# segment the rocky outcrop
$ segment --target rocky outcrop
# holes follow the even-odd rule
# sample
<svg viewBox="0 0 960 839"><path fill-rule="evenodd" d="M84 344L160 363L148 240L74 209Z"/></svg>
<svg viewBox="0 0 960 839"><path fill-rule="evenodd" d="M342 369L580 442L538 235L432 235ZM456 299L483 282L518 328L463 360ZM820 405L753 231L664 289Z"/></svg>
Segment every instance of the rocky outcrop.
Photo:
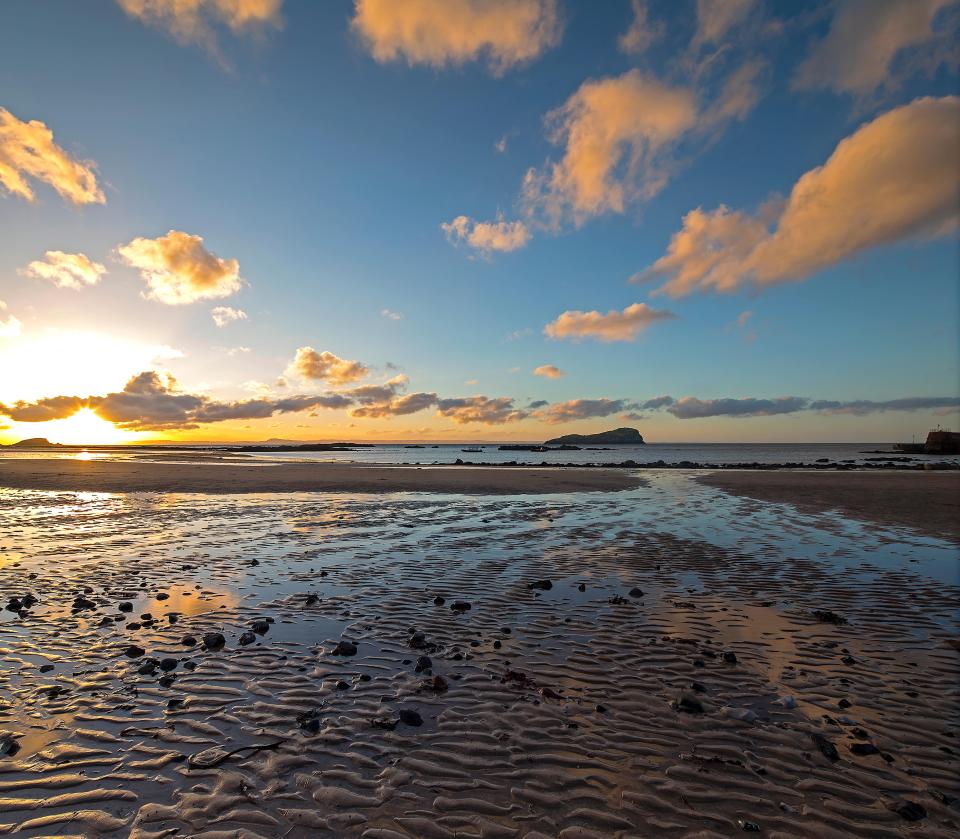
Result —
<svg viewBox="0 0 960 839"><path fill-rule="evenodd" d="M556 445L625 444L632 445L640 445L646 443L637 429L631 428L619 428L612 430L588 435L572 434L548 440L544 443L545 446Z"/></svg>

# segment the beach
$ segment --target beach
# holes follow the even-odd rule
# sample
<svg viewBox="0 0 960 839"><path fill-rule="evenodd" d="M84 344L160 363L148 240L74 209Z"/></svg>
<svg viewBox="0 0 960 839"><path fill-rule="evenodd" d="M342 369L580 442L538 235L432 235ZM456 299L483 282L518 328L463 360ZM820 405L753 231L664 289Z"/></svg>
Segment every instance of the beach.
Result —
<svg viewBox="0 0 960 839"><path fill-rule="evenodd" d="M731 473L707 477L654 471L334 467L323 480L360 479L330 492L281 491L269 467L210 464L79 464L49 461L49 470L33 470L37 488L8 488L28 474L6 462L0 475L0 653L0 833L24 836L245 837L544 837L731 836L754 831L771 837L953 836L960 826L956 735L960 668L956 621L960 600L956 543L879 517L889 501L858 519L820 487L798 506L738 494L785 493L785 483L810 481L801 474ZM850 479L871 498L886 479L906 494L954 487L951 474L814 475L821 480ZM236 489L251 473L267 476L259 493ZM460 492L456 481L475 481L484 491ZM550 481L581 482L560 492Z"/></svg>

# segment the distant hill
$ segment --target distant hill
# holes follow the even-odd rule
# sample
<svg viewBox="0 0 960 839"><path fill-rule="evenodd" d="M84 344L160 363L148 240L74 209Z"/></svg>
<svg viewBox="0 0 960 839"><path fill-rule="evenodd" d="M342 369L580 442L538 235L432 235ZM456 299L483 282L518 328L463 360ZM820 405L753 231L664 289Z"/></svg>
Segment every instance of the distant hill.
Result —
<svg viewBox="0 0 960 839"><path fill-rule="evenodd" d="M646 443L637 429L631 428L618 428L594 434L572 434L563 436L545 441L544 445L560 445L623 444L638 445Z"/></svg>
<svg viewBox="0 0 960 839"><path fill-rule="evenodd" d="M51 443L47 438L28 438L13 444L9 447L16 448L35 448L58 447L60 444Z"/></svg>

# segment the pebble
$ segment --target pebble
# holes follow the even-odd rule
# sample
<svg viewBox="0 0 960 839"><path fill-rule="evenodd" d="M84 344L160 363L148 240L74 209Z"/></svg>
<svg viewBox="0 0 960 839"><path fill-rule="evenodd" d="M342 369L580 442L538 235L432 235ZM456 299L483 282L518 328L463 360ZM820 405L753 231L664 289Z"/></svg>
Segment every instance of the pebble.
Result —
<svg viewBox="0 0 960 839"><path fill-rule="evenodd" d="M203 647L209 651L217 651L221 649L225 646L225 636L221 633L212 632L203 634Z"/></svg>
<svg viewBox="0 0 960 839"><path fill-rule="evenodd" d="M430 670L432 667L432 661L429 656L421 656L416 660L415 671L418 673Z"/></svg>
<svg viewBox="0 0 960 839"><path fill-rule="evenodd" d="M238 642L241 646L245 646L253 643L256 641L257 637L255 633L251 631L245 631L238 637Z"/></svg>
<svg viewBox="0 0 960 839"><path fill-rule="evenodd" d="M528 589L535 590L550 590L553 586L552 581L548 579L543 579L532 582L528 584Z"/></svg>
<svg viewBox="0 0 960 839"><path fill-rule="evenodd" d="M701 714L705 712L702 702L693 694L685 692L680 694L675 703L676 710L686 713L695 714Z"/></svg>
<svg viewBox="0 0 960 839"><path fill-rule="evenodd" d="M357 654L358 648L354 643L345 640L341 640L332 651L332 655L343 656L352 656Z"/></svg>
<svg viewBox="0 0 960 839"><path fill-rule="evenodd" d="M423 724L423 720L421 716L417 711L410 709L400 709L398 713L399 721L409 726L418 727Z"/></svg>
<svg viewBox="0 0 960 839"><path fill-rule="evenodd" d="M145 650L138 646L134 645L130 645L124 650L124 654L129 657L134 658L140 657L145 654Z"/></svg>
<svg viewBox="0 0 960 839"><path fill-rule="evenodd" d="M472 607L471 604L465 601L456 601L450 605L451 610L457 612L462 613L471 610Z"/></svg>
<svg viewBox="0 0 960 839"><path fill-rule="evenodd" d="M634 587L628 592L629 596L636 598L643 597L644 593L640 588Z"/></svg>

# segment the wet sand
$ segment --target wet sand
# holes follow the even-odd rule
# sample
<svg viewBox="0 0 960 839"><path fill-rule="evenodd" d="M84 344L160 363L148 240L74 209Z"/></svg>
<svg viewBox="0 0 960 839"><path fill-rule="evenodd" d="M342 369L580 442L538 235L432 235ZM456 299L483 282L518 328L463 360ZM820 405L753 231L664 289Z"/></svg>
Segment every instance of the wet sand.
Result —
<svg viewBox="0 0 960 839"><path fill-rule="evenodd" d="M679 474L651 474L642 486L621 492L522 496L291 494L235 495L101 494L0 489L0 835L100 837L360 837L364 839L721 837L759 831L770 838L952 837L959 831L960 669L956 619L960 598L954 547L895 529L870 526L727 494Z"/></svg>
<svg viewBox="0 0 960 839"><path fill-rule="evenodd" d="M107 492L196 492L212 494L310 491L331 492L386 492L419 491L482 494L514 494L620 490L636 487L640 480L623 470L590 468L482 467L455 467L380 466L328 463L241 463L224 461L219 463L126 461L25 458L0 461L0 487L68 491Z"/></svg>
<svg viewBox="0 0 960 839"><path fill-rule="evenodd" d="M713 473L697 478L702 482L729 492L759 500L786 503L801 509L815 512L836 510L853 517L888 525L892 524L910 527L927 534L960 542L960 473L948 471L864 472L729 471Z"/></svg>

